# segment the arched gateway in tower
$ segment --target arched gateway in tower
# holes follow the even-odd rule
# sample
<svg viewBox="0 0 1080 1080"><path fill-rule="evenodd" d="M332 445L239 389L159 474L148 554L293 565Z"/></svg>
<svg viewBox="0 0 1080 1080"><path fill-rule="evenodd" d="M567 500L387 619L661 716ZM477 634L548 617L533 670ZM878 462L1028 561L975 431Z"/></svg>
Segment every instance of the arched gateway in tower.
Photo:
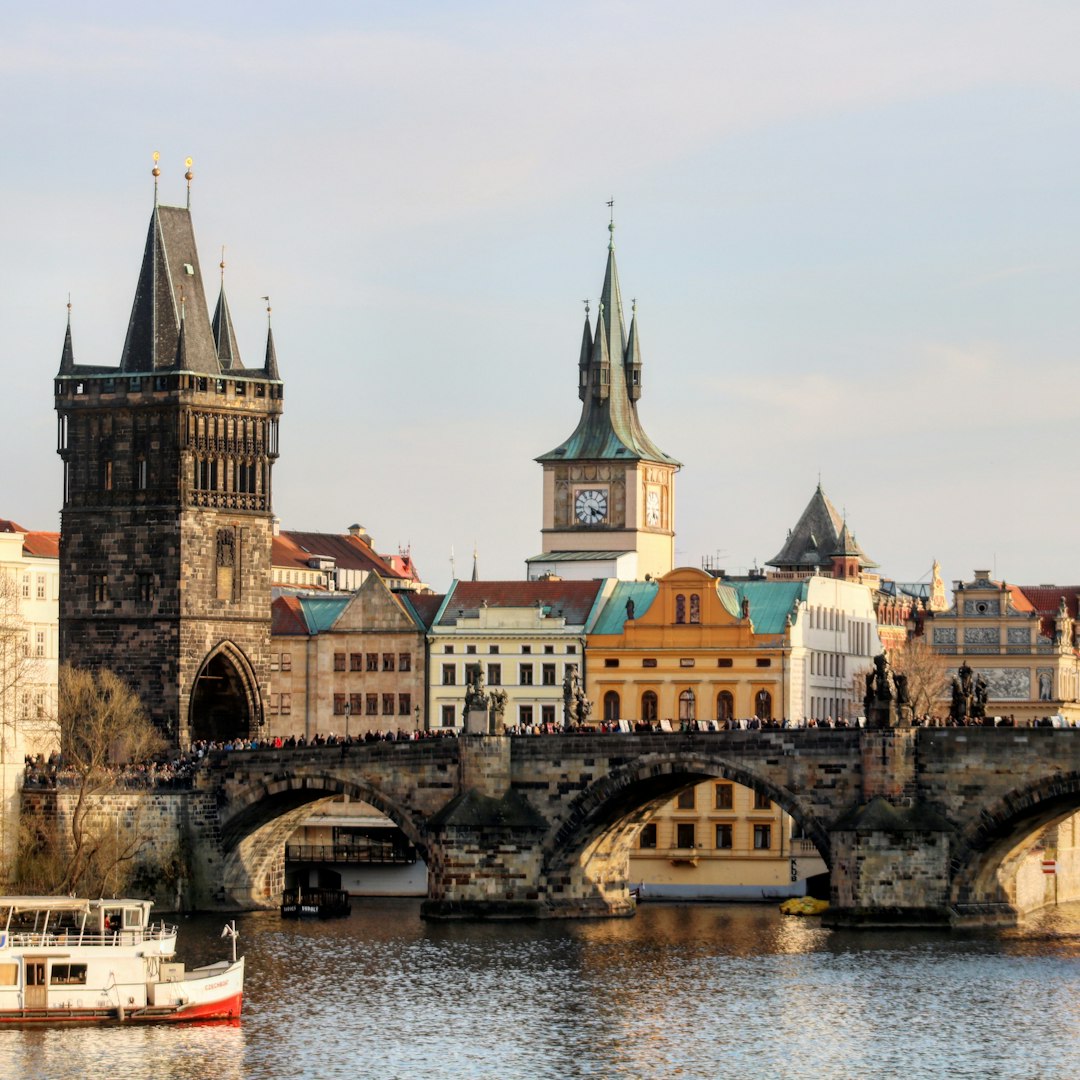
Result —
<svg viewBox="0 0 1080 1080"><path fill-rule="evenodd" d="M587 310L579 360L578 395L583 404L579 422L571 436L556 448L536 459L544 469L542 553L526 560L530 579L549 574L572 579L614 577L629 581L661 577L674 567L674 476L681 464L658 448L646 434L636 411L642 388L642 366L637 314L633 311L628 336L625 330L623 307L615 260L612 223L605 276L594 333Z"/></svg>
<svg viewBox="0 0 1080 1080"><path fill-rule="evenodd" d="M278 454L278 421L284 402L272 334L268 332L264 363L255 369L242 366L223 285L212 320L209 316L190 214L190 170L187 208L158 205L155 167L155 200L120 366L76 365L73 355L70 313L55 391L59 453L63 462L63 502L60 553L60 660L79 667L111 667L137 691L150 717L174 743L252 735L262 722L270 655L272 512L271 471Z"/></svg>

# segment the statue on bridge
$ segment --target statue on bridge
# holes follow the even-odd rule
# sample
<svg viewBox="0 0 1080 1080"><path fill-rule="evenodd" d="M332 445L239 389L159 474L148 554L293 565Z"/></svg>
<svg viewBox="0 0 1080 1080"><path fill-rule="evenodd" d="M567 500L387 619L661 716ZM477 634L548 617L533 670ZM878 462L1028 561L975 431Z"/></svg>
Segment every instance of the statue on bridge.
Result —
<svg viewBox="0 0 1080 1080"><path fill-rule="evenodd" d="M965 661L958 670L958 675L952 678L950 713L951 722L961 726L986 723L986 710L988 695L988 684L981 673L973 677L974 671Z"/></svg>
<svg viewBox="0 0 1080 1080"><path fill-rule="evenodd" d="M568 730L575 725L579 726L587 723L592 710L592 703L586 698L576 665L569 663L566 667L563 683L563 727Z"/></svg>
<svg viewBox="0 0 1080 1080"><path fill-rule="evenodd" d="M480 663L466 664L466 690L464 702L464 731L468 734L491 734L491 729L489 713L490 699L484 689L482 669Z"/></svg>
<svg viewBox="0 0 1080 1080"><path fill-rule="evenodd" d="M912 717L907 675L892 672L886 654L881 652L874 659L874 670L866 675L866 692L863 701L867 728L887 728L911 725Z"/></svg>

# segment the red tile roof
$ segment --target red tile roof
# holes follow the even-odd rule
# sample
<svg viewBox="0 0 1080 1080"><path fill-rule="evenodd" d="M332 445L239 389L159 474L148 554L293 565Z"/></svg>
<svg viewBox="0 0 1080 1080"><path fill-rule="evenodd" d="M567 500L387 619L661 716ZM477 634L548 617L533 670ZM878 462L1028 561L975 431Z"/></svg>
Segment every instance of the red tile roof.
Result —
<svg viewBox="0 0 1080 1080"><path fill-rule="evenodd" d="M24 533L23 551L25 555L42 558L59 558L59 551L60 533L54 532L33 531Z"/></svg>
<svg viewBox="0 0 1080 1080"><path fill-rule="evenodd" d="M349 534L332 534L313 532L282 531L273 538L272 564L276 567L309 569L309 560L317 555L334 559L337 566L344 569L374 572L385 579L398 579L406 576L393 568L364 541L360 537Z"/></svg>
<svg viewBox="0 0 1080 1080"><path fill-rule="evenodd" d="M583 581L568 581L459 581L449 598L440 625L451 624L457 617L458 609L473 615L485 602L488 607L535 607L542 604L550 615L564 617L568 625L581 625L585 623L603 583L599 580Z"/></svg>
<svg viewBox="0 0 1080 1080"><path fill-rule="evenodd" d="M1040 616L1041 632L1048 637L1053 637L1055 630L1055 620L1059 610L1062 597L1064 597L1068 614L1073 620L1078 618L1080 586L1038 585L1040 586L1009 586L1022 591L1031 606L1028 610L1036 610Z"/></svg>
<svg viewBox="0 0 1080 1080"><path fill-rule="evenodd" d="M300 600L297 596L280 596L272 602L272 635L309 635L308 627L303 615Z"/></svg>
<svg viewBox="0 0 1080 1080"><path fill-rule="evenodd" d="M0 519L0 532L6 532L10 533L17 532L25 533L27 531L20 525L8 519Z"/></svg>

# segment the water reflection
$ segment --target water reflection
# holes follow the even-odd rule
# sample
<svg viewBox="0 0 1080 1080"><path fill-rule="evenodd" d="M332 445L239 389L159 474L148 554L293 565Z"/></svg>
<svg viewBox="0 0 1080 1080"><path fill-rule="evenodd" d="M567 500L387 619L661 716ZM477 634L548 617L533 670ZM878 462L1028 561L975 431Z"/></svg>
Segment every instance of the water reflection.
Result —
<svg viewBox="0 0 1080 1080"><path fill-rule="evenodd" d="M250 978L242 1027L0 1032L0 1076L242 1077L500 1078L761 1076L868 1077L1072 1077L1080 1044L1080 905L1042 913L1020 931L982 934L830 932L815 919L782 918L772 907L644 905L635 920L518 924L424 924L413 901L358 901L349 920L325 923L285 923L269 912L239 919ZM220 918L188 919L180 937L192 962L221 956Z"/></svg>

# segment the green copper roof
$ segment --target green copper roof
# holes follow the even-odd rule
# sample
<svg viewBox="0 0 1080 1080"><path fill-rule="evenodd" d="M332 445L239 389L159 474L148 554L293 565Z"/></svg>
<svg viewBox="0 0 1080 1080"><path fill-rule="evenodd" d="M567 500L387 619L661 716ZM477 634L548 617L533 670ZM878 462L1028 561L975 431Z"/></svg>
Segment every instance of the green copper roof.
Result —
<svg viewBox="0 0 1080 1080"><path fill-rule="evenodd" d="M623 307L612 240L609 247L604 283L591 348L589 344L590 324L587 312L579 368L579 393L583 406L577 427L568 439L551 451L536 458L540 462L566 460L648 460L680 467L681 463L663 452L646 435L638 417L636 403L641 391L641 364L639 335L635 314L631 323L629 343L625 332Z"/></svg>
<svg viewBox="0 0 1080 1080"><path fill-rule="evenodd" d="M750 617L756 634L784 634L788 613L795 620L795 606L797 602L806 600L809 585L805 581L758 581L732 583L740 597L740 609L742 598L750 600Z"/></svg>
<svg viewBox="0 0 1080 1080"><path fill-rule="evenodd" d="M329 631L352 597L302 597L299 602L310 633L316 634Z"/></svg>
<svg viewBox="0 0 1080 1080"><path fill-rule="evenodd" d="M596 634L622 634L624 624L628 617L627 602L633 601L635 619L639 618L647 612L658 592L658 582L619 582L615 587L610 597L600 613L592 630Z"/></svg>

